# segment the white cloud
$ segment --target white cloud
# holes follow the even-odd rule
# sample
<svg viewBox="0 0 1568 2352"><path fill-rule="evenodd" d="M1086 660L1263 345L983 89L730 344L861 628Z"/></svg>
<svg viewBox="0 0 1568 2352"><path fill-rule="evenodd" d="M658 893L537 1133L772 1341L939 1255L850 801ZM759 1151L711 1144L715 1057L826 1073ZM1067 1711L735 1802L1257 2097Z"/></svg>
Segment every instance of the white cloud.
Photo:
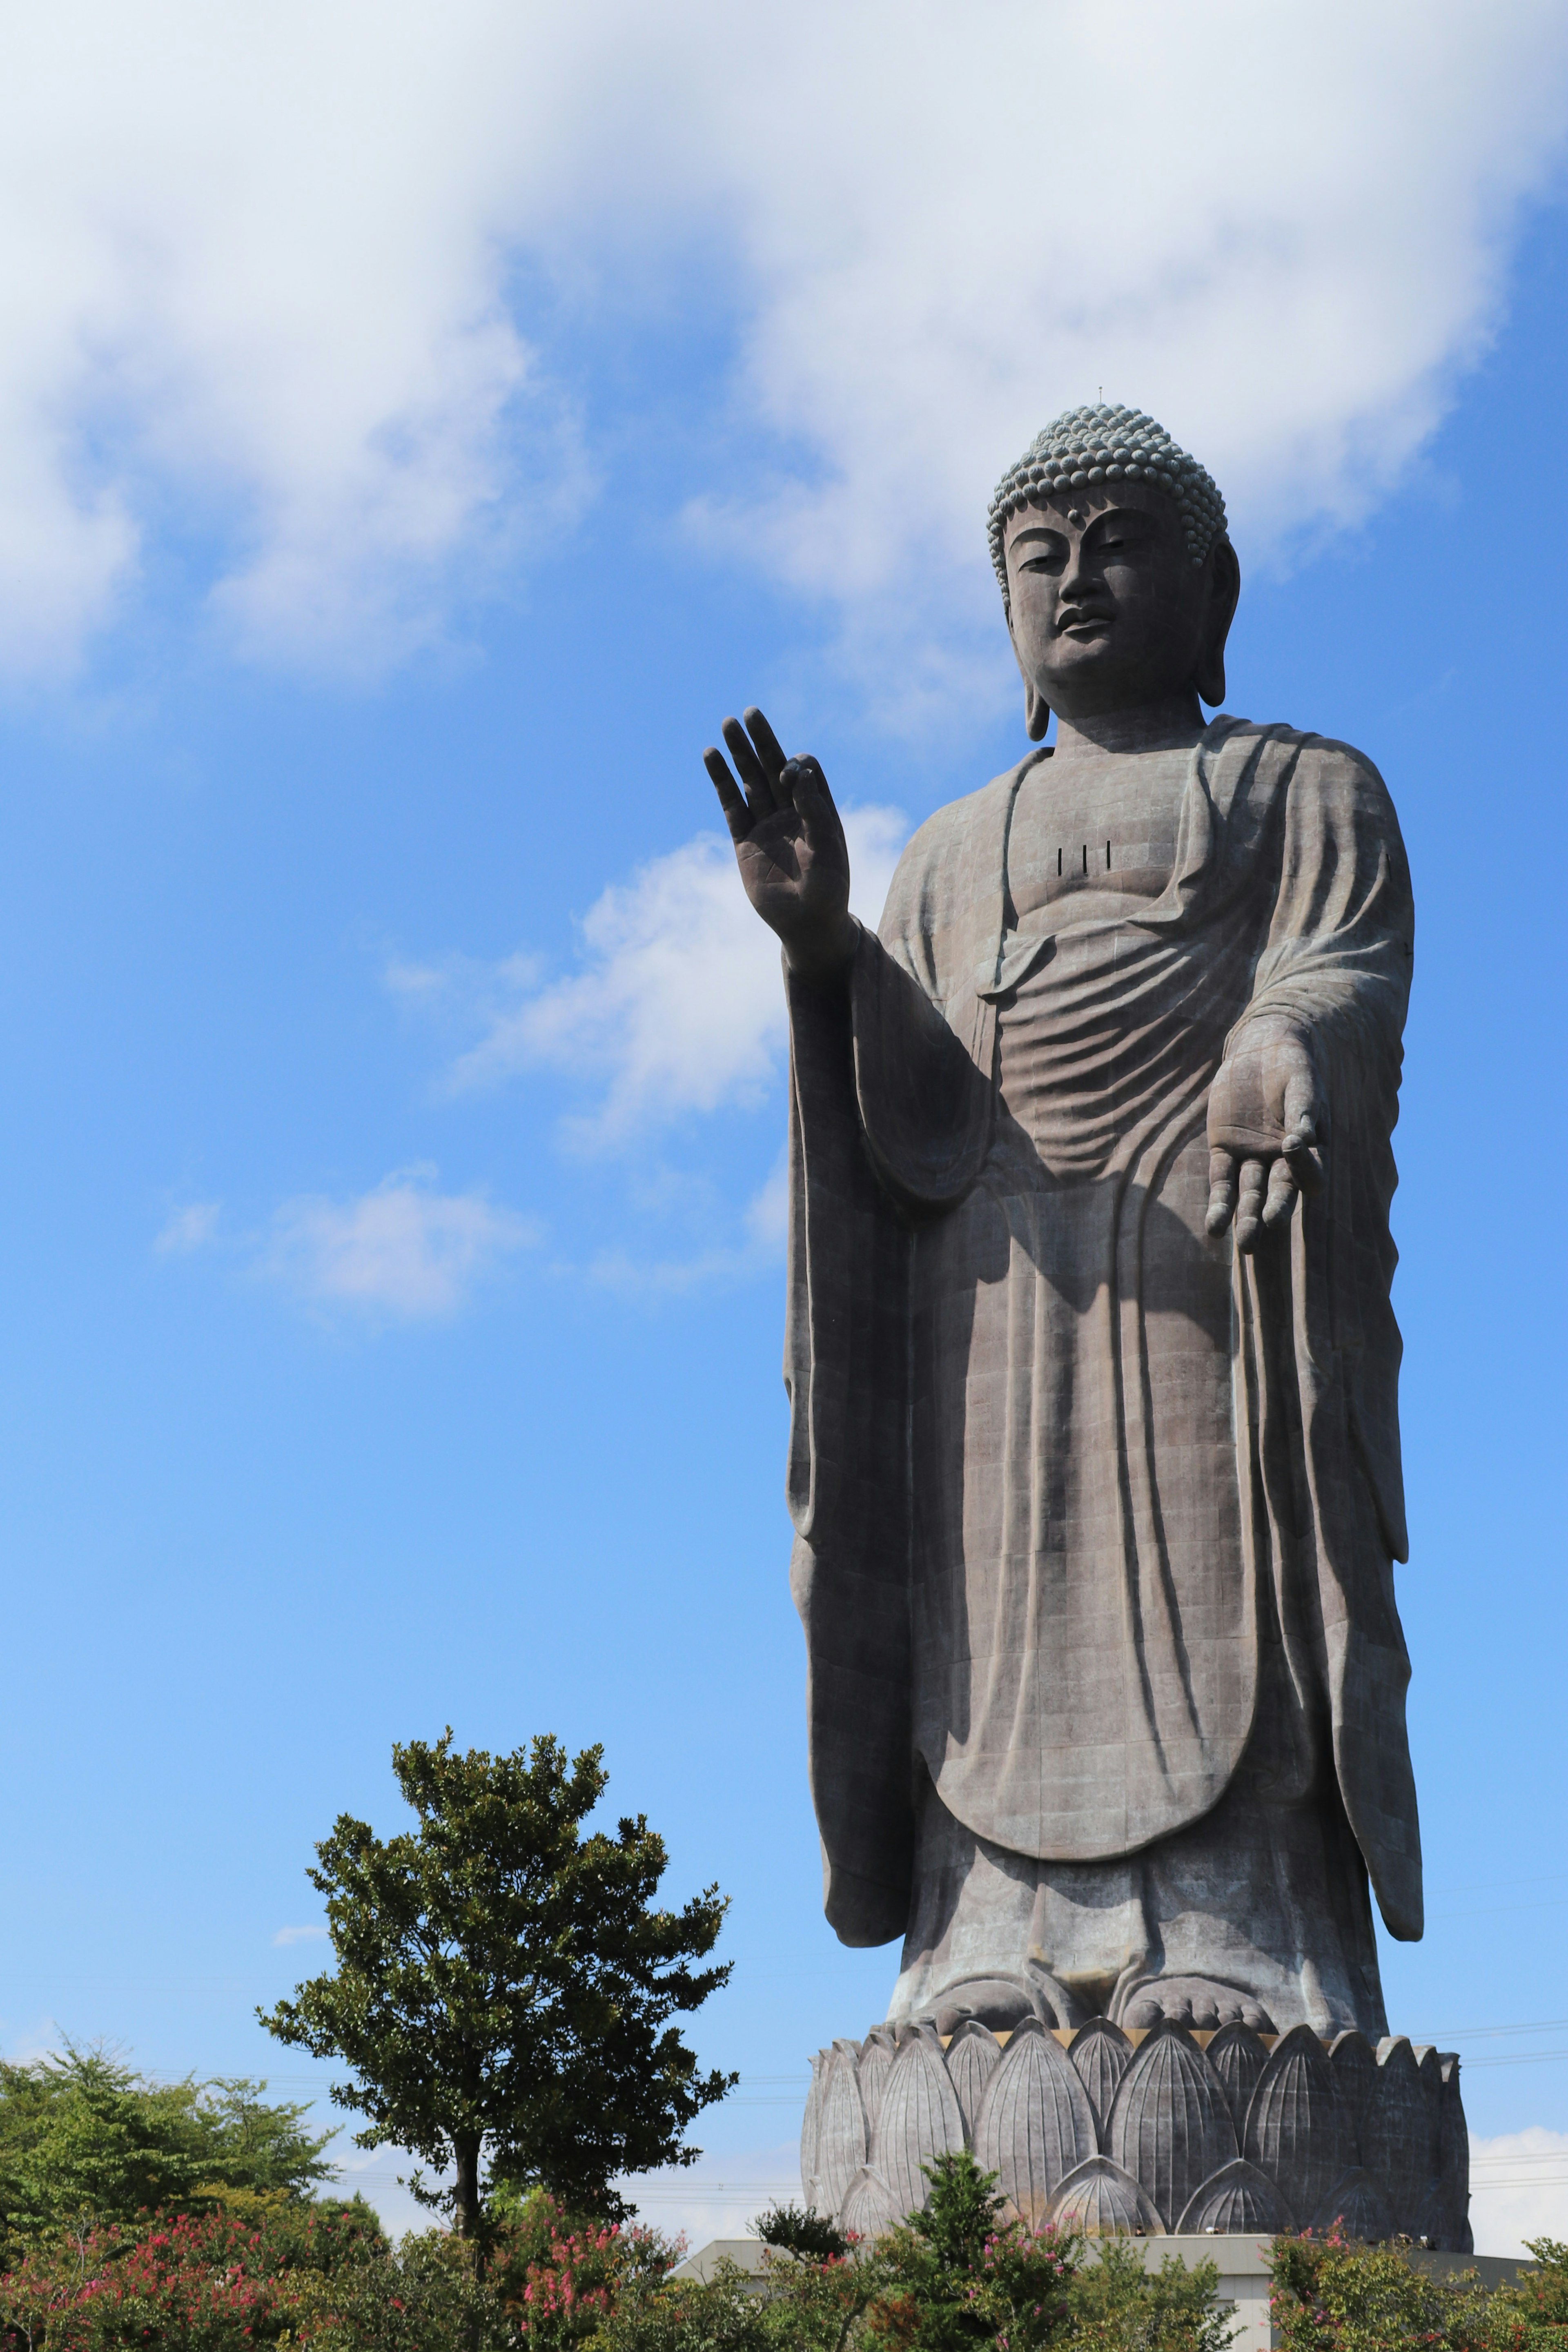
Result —
<svg viewBox="0 0 1568 2352"><path fill-rule="evenodd" d="M1568 21L1557 0L1188 0L1085 10L1073 0L802 0L785 12L718 0L275 0L260 10L230 0L61 0L11 17L0 103L0 659L23 670L58 663L135 587L140 540L165 518L216 556L214 605L246 648L312 665L381 660L439 635L448 595L573 512L591 484L569 397L571 330L626 324L691 281L694 369L721 310L743 355L732 388L741 474L711 480L700 521L804 587L846 598L852 630L889 608L938 641L986 583L977 529L991 480L1047 414L1097 389L1150 405L1216 471L1249 543L1362 511L1416 448L1498 318L1520 204L1547 184L1564 131ZM558 345L516 289L544 282L567 324Z"/></svg>
<svg viewBox="0 0 1568 2352"><path fill-rule="evenodd" d="M290 1200L276 1212L271 1236L260 1260L261 1269L312 1302L415 1320L448 1317L464 1305L476 1284L504 1256L539 1238L532 1223L490 1202L480 1192L443 1195L433 1189L433 1170L417 1168L394 1173L374 1191L342 1202L314 1195Z"/></svg>
<svg viewBox="0 0 1568 2352"><path fill-rule="evenodd" d="M174 1208L154 1241L153 1247L160 1255L184 1255L202 1249L216 1238L221 1212L219 1203L197 1202Z"/></svg>
<svg viewBox="0 0 1568 2352"><path fill-rule="evenodd" d="M1526 2240L1546 2236L1568 2242L1568 2134L1536 2126L1512 2134L1471 2138L1471 2219L1477 2252L1522 2258Z"/></svg>
<svg viewBox="0 0 1568 2352"><path fill-rule="evenodd" d="M326 1940L330 1932L323 1924L302 1926L287 1926L279 1929L272 1937L274 1947L288 1948L307 1941Z"/></svg>
<svg viewBox="0 0 1568 2352"><path fill-rule="evenodd" d="M454 1076L459 1086L487 1084L535 1066L553 1067L591 1082L598 1099L572 1127L582 1143L608 1146L687 1113L758 1101L776 1075L786 1031L778 945L743 896L729 839L704 833L605 890L582 922L582 969L567 977L540 985L536 961L522 957L497 969L490 984L501 993L484 1036L458 1061ZM879 913L908 821L892 808L846 810L856 912L874 923Z"/></svg>

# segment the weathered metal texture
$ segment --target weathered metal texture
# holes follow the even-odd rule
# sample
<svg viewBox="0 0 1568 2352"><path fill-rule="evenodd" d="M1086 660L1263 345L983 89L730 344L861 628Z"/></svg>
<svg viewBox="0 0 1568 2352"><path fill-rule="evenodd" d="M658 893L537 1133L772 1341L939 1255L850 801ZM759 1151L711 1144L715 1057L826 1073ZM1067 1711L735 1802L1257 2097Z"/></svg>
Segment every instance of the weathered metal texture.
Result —
<svg viewBox="0 0 1568 2352"><path fill-rule="evenodd" d="M1459 2090L1459 2059L1455 2055L1439 2053L1439 2105L1438 2178L1422 2215L1417 2236L1425 2236L1431 2245L1468 2253L1474 2251L1473 2234L1468 2218L1469 2187L1469 2153L1468 2134Z"/></svg>
<svg viewBox="0 0 1568 2352"><path fill-rule="evenodd" d="M1248 2107L1242 2153L1276 2181L1289 2208L1299 2216L1313 2215L1330 2191L1357 2160L1356 2137L1327 2052L1310 2028L1301 2026L1280 2037L1261 2076Z"/></svg>
<svg viewBox="0 0 1568 2352"><path fill-rule="evenodd" d="M1363 2035L1352 2029L1336 2035L1330 2046L1331 2062L1357 2133L1377 2082L1377 2063L1373 2049Z"/></svg>
<svg viewBox="0 0 1568 2352"><path fill-rule="evenodd" d="M1159 2212L1136 2179L1109 2158L1098 2154L1087 2159L1063 2180L1049 2208L1049 2219L1059 2228L1078 2228L1091 2236L1121 2234L1152 2236L1166 2234Z"/></svg>
<svg viewBox="0 0 1568 2352"><path fill-rule="evenodd" d="M1169 2231L1202 2184L1239 2154L1237 2137L1224 2084L1186 2030L1166 2023L1150 2031L1120 2080L1105 2135L1105 2152L1142 2185Z"/></svg>
<svg viewBox="0 0 1568 2352"><path fill-rule="evenodd" d="M827 2210L819 2173L820 2126L822 2097L826 2074L830 2059L830 2052L819 2050L811 2060L811 2084L805 2105L802 2131L801 2165L803 2186L808 2208Z"/></svg>
<svg viewBox="0 0 1568 2352"><path fill-rule="evenodd" d="M1219 2168L1196 2190L1176 2222L1175 2235L1270 2233L1290 2228L1292 2220L1274 2183L1258 2168L1239 2157Z"/></svg>
<svg viewBox="0 0 1568 2352"><path fill-rule="evenodd" d="M1131 2060L1131 2045L1121 2029L1103 2016L1088 2021L1075 2034L1069 2053L1094 2109L1102 2148L1104 2133L1120 2082Z"/></svg>
<svg viewBox="0 0 1568 2352"><path fill-rule="evenodd" d="M1076 2070L1052 2034L1032 2021L1014 2032L999 2064L990 2076L973 2142L979 2165L998 2176L998 2184L1016 2211L1035 2225L1045 2220L1051 2197L1065 2177L1098 2150L1098 2126L1089 2096Z"/></svg>
<svg viewBox="0 0 1568 2352"><path fill-rule="evenodd" d="M962 2024L951 2038L946 2053L947 2070L956 2094L970 2145L973 2145L975 2128L987 2084L1003 2056L996 2036L985 2026L973 2020Z"/></svg>
<svg viewBox="0 0 1568 2352"><path fill-rule="evenodd" d="M1390 2036L1379 2043L1376 2086L1363 2116L1359 2136L1363 2163L1388 2200L1396 2230L1413 2236L1436 2169L1435 2101L1429 2113L1427 2087L1408 2039Z"/></svg>
<svg viewBox="0 0 1568 2352"><path fill-rule="evenodd" d="M902 2218L895 2198L887 2182L871 2168L863 2166L850 2184L838 2212L839 2225L847 2231L864 2239L873 2239L882 2234Z"/></svg>
<svg viewBox="0 0 1568 2352"><path fill-rule="evenodd" d="M895 2038L893 2030L885 2026L875 2029L861 2046L858 2074L868 2135L874 2135L887 2078L894 2060Z"/></svg>
<svg viewBox="0 0 1568 2352"><path fill-rule="evenodd" d="M900 2215L924 2209L931 2187L921 2168L940 2154L966 2146L963 2114L935 2032L918 2032L902 2040L886 2081L871 2156L872 2168L889 2187Z"/></svg>
<svg viewBox="0 0 1568 2352"><path fill-rule="evenodd" d="M823 2085L819 2113L816 2173L826 2211L837 2210L852 2179L868 2158L868 2138L864 2113L857 2079L858 2044L846 2041L834 2042Z"/></svg>
<svg viewBox="0 0 1568 2352"><path fill-rule="evenodd" d="M1262 2040L1252 2029L1237 2021L1215 2032L1206 2047L1206 2058L1223 2084L1239 2146L1252 2094L1267 2064L1268 2053Z"/></svg>
<svg viewBox="0 0 1568 2352"><path fill-rule="evenodd" d="M1395 2224L1393 2210L1380 2186L1364 2167L1354 2167L1341 2178L1309 2220L1309 2227L1321 2233L1335 2231L1349 2238L1369 2242L1384 2241L1393 2235Z"/></svg>
<svg viewBox="0 0 1568 2352"><path fill-rule="evenodd" d="M1358 2035L1340 2034L1330 2050L1305 2026L1280 2038L1270 2056L1246 2026L1218 2030L1204 2050L1187 2028L1164 2023L1131 2042L1103 2018L1080 2028L1067 2050L1038 2018L1026 2019L1001 2044L988 2028L968 2020L944 2045L931 2024L879 2028L861 2044L841 2040L815 2058L802 2134L802 2178L809 2202L862 2235L875 2235L928 2200L922 2165L969 2144L1014 2210L1037 2227L1047 2218L1075 2220L1086 2228L1221 2233L1309 2226L1372 2238L1403 2231L1436 2249L1469 2252L1468 2147L1456 2058L1389 2038L1375 2055ZM1085 2075L1109 2103L1103 2120L1097 2115ZM1239 2135L1233 2116L1246 2102Z"/></svg>

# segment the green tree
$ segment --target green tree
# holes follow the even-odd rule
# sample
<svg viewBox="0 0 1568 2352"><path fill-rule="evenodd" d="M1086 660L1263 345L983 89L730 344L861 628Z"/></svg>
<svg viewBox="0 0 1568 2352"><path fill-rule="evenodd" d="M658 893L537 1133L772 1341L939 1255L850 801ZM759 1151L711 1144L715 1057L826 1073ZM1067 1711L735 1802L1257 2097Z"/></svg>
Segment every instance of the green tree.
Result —
<svg viewBox="0 0 1568 2352"><path fill-rule="evenodd" d="M620 1819L615 1833L582 1832L607 1781L598 1747L572 1759L548 1736L508 1755L453 1751L450 1727L438 1742L394 1747L393 1769L417 1826L383 1842L365 1822L341 1815L308 1875L325 1900L337 1970L311 1979L260 2020L280 2040L347 2063L357 2080L331 2087L333 2102L367 2117L359 2146L401 2145L454 2178L448 2189L415 2191L448 2210L483 2268L487 2184L542 2185L572 2208L614 2216L624 2210L608 2185L615 2174L693 2162L700 2151L682 2145L688 2126L739 2078L699 2068L669 2017L695 2010L729 1979L730 1964L693 1970L717 1941L729 1900L710 1886L678 1912L649 1907L668 1865L665 1846L642 1816Z"/></svg>
<svg viewBox="0 0 1568 2352"><path fill-rule="evenodd" d="M264 2084L242 2078L155 2084L100 2049L84 2050L68 2042L64 2053L25 2064L0 2063L0 2246L8 2259L68 2223L103 2226L178 2205L189 2210L208 2209L234 2191L302 2197L330 2171L321 2156L331 2134L312 2137L302 2126L305 2105L265 2103Z"/></svg>

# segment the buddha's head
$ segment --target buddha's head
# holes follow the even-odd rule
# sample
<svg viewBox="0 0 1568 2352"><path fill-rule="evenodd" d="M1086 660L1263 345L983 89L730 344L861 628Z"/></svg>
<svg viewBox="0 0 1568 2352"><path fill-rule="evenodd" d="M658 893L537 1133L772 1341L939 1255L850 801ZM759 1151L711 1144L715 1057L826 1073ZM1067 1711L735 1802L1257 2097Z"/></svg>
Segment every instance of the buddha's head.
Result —
<svg viewBox="0 0 1568 2352"><path fill-rule="evenodd" d="M1239 569L1226 532L1224 502L1209 475L1150 417L1119 404L1071 409L1047 425L999 485L990 510L989 535L1012 640L1026 688L1027 730L1035 740L1044 738L1052 709L1070 721L1187 696L1216 706L1225 693L1224 649L1239 590Z"/></svg>

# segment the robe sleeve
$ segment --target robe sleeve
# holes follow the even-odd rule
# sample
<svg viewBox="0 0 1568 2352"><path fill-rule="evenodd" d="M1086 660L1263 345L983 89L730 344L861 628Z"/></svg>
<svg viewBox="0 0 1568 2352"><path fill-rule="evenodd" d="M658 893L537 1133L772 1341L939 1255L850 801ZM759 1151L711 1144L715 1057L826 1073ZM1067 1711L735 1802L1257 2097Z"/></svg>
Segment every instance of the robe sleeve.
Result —
<svg viewBox="0 0 1568 2352"><path fill-rule="evenodd" d="M910 1630L910 1497L909 1360L910 1233L962 1199L984 1162L994 1095L913 971L864 930L847 980L826 990L787 981L791 1021L790 1255L784 1375L793 1412L787 1492L795 1534L790 1581L805 1633L811 1785L823 1848L826 1916L846 1944L876 1946L903 1934L909 1915L913 1841Z"/></svg>
<svg viewBox="0 0 1568 2352"><path fill-rule="evenodd" d="M1396 1176L1392 1147L1413 954L1413 909L1407 865L1392 803L1375 769L1347 747L1306 738L1285 798L1279 891L1248 1003L1230 1040L1233 1048L1259 1020L1285 1020L1310 1044L1327 1099L1326 1185L1302 1201L1282 1247L1237 1260L1238 1313L1248 1363L1256 1469L1264 1491L1286 1651L1302 1682L1329 1689L1335 1759L1344 1802L1392 1934L1410 1940L1422 1933L1420 1834L1404 1717L1410 1666L1394 1601L1392 1562L1408 1556L1396 1408L1401 1343L1390 1297L1396 1256L1388 1224Z"/></svg>

